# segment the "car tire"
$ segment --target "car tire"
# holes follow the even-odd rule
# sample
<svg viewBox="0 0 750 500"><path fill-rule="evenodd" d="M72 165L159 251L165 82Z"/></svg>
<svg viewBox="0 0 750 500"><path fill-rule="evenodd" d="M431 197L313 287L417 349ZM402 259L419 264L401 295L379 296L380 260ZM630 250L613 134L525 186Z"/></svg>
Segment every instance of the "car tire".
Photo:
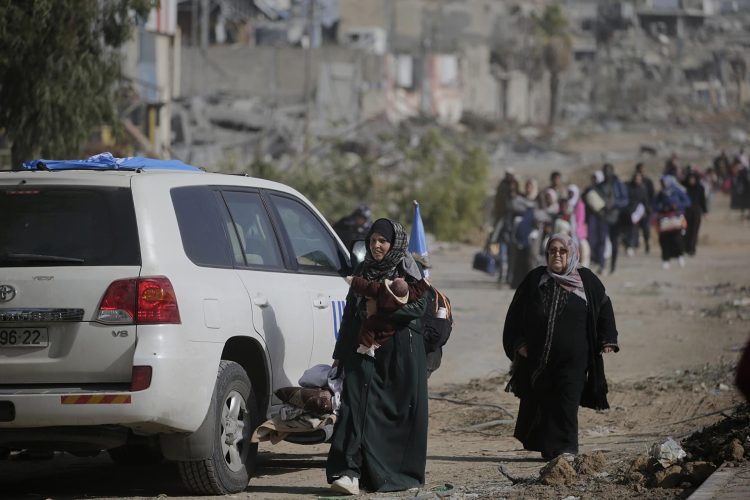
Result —
<svg viewBox="0 0 750 500"><path fill-rule="evenodd" d="M196 494L221 495L241 492L245 490L255 466L258 445L250 442L251 434L260 422L260 417L251 383L244 369L237 362L222 360L219 368L211 405L209 409L215 420L211 456L205 460L179 462L179 471L185 485Z"/></svg>

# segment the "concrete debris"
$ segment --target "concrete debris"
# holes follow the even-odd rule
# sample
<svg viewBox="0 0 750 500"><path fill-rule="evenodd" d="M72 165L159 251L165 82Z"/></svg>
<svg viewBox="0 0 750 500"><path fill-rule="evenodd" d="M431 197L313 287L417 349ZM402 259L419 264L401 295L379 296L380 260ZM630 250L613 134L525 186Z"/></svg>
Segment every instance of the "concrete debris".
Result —
<svg viewBox="0 0 750 500"><path fill-rule="evenodd" d="M683 468L684 479L686 480L695 486L702 484L716 469L715 465L709 462L701 461L697 461L695 462L688 462Z"/></svg>
<svg viewBox="0 0 750 500"><path fill-rule="evenodd" d="M736 461L740 461L744 459L745 450L740 440L738 439L733 439L726 447L725 452L725 456L727 460Z"/></svg>
<svg viewBox="0 0 750 500"><path fill-rule="evenodd" d="M593 475L603 471L607 464L605 456L601 451L596 451L589 454L583 454L576 456L573 463L573 467L579 474L586 475Z"/></svg>
<svg viewBox="0 0 750 500"><path fill-rule="evenodd" d="M687 454L677 442L670 437L663 442L653 444L650 453L651 457L656 459L662 466L666 468L684 458Z"/></svg>
<svg viewBox="0 0 750 500"><path fill-rule="evenodd" d="M550 486L560 486L571 485L575 483L577 478L577 474L575 470L568 460L562 456L558 456L541 469L540 474L540 479L541 483Z"/></svg>
<svg viewBox="0 0 750 500"><path fill-rule="evenodd" d="M651 483L651 487L664 488L678 488L682 482L682 467L678 465L674 465L662 470L656 472Z"/></svg>

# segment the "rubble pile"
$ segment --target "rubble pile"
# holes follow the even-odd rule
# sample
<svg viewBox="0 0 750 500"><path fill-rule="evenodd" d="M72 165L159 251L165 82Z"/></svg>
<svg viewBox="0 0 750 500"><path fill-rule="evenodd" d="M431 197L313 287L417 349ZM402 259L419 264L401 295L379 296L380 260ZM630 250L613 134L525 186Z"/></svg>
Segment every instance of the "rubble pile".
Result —
<svg viewBox="0 0 750 500"><path fill-rule="evenodd" d="M732 465L750 458L750 406L744 403L732 413L719 422L691 435L680 444L670 438L660 443L655 443L649 454L644 454L633 459L623 475L623 480L632 485L635 490L641 492L646 488L670 488L691 489L696 488L701 484L722 464Z"/></svg>
<svg viewBox="0 0 750 500"><path fill-rule="evenodd" d="M695 433L683 441L683 446L689 457L695 460L704 460L712 463L717 466L724 462L737 462L750 458L750 405L744 404L737 408L734 412L715 424Z"/></svg>
<svg viewBox="0 0 750 500"><path fill-rule="evenodd" d="M704 287L700 290L706 294L721 299L721 301L713 306L700 310L703 317L719 318L727 322L738 321L746 321L750 320L750 288L746 286L739 286L732 283L723 283L709 287Z"/></svg>
<svg viewBox="0 0 750 500"><path fill-rule="evenodd" d="M694 392L707 392L714 395L720 391L726 391L733 387L736 364L730 360L719 363L707 364L689 369L678 369L670 376L649 377L632 383L611 383L611 391L619 391L634 390L651 395L677 390L684 390Z"/></svg>
<svg viewBox="0 0 750 500"><path fill-rule="evenodd" d="M624 480L632 485L635 490L640 492L647 488L664 488L671 489L675 488L688 489L696 488L701 484L716 470L717 466L710 462L697 460L675 463L664 467L656 458L646 455L641 455L634 459L624 475Z"/></svg>
<svg viewBox="0 0 750 500"><path fill-rule="evenodd" d="M551 461L540 470L540 482L545 485L550 486L558 486L571 485L575 483L577 478L577 474L570 462L563 457L559 456Z"/></svg>

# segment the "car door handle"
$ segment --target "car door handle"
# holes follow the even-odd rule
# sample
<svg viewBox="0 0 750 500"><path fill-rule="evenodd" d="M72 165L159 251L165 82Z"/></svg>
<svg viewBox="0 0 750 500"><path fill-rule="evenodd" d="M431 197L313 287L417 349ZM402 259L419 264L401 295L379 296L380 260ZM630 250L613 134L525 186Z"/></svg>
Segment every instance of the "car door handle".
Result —
<svg viewBox="0 0 750 500"><path fill-rule="evenodd" d="M329 304L328 300L323 298L317 298L313 300L313 304L315 308L323 309L328 308Z"/></svg>
<svg viewBox="0 0 750 500"><path fill-rule="evenodd" d="M266 296L262 294L256 294L256 295L252 297L252 301L256 306L261 307L265 307L269 304L268 300Z"/></svg>

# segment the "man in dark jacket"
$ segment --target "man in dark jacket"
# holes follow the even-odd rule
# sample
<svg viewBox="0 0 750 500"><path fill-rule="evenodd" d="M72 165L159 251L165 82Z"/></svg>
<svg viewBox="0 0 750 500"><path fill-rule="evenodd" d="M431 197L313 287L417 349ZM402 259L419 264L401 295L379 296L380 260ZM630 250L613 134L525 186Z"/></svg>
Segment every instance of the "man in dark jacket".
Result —
<svg viewBox="0 0 750 500"><path fill-rule="evenodd" d="M345 245L348 250L351 250L353 242L364 238L368 231L372 223L372 215L368 205L360 205L350 214L338 220L332 227Z"/></svg>
<svg viewBox="0 0 750 500"><path fill-rule="evenodd" d="M624 209L628 207L628 195L627 190L624 184L615 174L613 165L609 163L603 165L604 181L599 187L606 203L603 216L609 227L609 237L612 249L612 253L610 261L610 273L614 273L617 261L620 235L622 230L623 224L622 218L624 214L629 216Z"/></svg>

